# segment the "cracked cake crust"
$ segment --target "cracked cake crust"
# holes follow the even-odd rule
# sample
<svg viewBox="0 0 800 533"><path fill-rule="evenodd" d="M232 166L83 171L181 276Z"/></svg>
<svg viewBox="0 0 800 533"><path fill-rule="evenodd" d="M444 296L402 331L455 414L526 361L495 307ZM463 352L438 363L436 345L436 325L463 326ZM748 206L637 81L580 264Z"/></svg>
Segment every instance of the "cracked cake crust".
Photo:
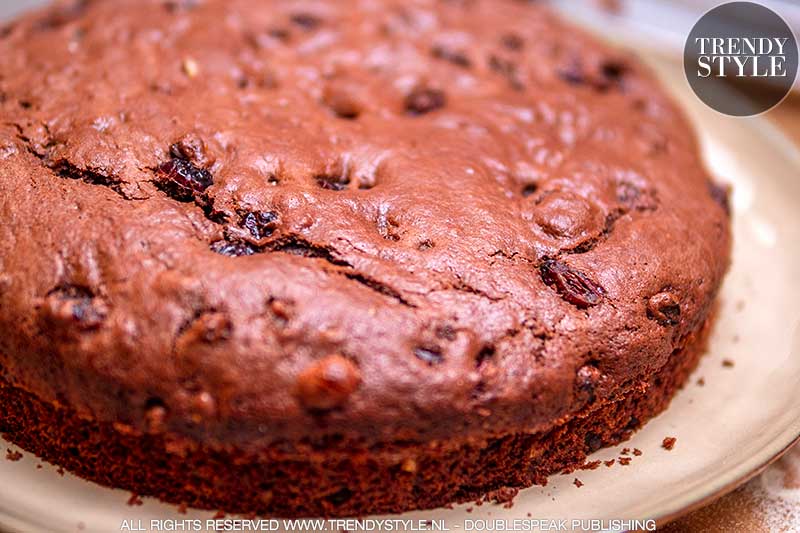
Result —
<svg viewBox="0 0 800 533"><path fill-rule="evenodd" d="M0 30L0 368L7 382L83 417L139 434L168 435L185 443L250 452L343 442L363 447L453 439L484 441L522 432L542 432L625 393L633 383L649 380L706 320L728 264L730 239L726 192L709 181L689 126L653 79L636 61L564 24L540 6L507 0L379 2L118 1L80 0L27 15Z"/></svg>

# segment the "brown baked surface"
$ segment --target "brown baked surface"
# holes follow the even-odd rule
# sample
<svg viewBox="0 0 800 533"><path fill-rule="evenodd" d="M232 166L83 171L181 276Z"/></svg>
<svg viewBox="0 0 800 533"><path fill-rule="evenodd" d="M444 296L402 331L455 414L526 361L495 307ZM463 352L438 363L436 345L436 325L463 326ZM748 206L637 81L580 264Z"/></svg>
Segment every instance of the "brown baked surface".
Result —
<svg viewBox="0 0 800 533"><path fill-rule="evenodd" d="M527 433L541 436L571 418L630 392L632 384L651 381L707 318L728 263L730 238L725 191L709 182L687 123L641 65L564 24L539 6L511 0L320 2L222 0L114 1L82 0L29 15L0 29L0 367L7 382L32 394L26 400L40 416L52 401L104 431L112 424L151 443L165 436L184 447L295 454L306 449L423 447L444 439L485 444ZM111 483L88 456L67 464L83 475ZM443 502L433 499L395 504L394 510ZM57 438L38 435L40 453ZM286 501L275 510L292 514Z"/></svg>

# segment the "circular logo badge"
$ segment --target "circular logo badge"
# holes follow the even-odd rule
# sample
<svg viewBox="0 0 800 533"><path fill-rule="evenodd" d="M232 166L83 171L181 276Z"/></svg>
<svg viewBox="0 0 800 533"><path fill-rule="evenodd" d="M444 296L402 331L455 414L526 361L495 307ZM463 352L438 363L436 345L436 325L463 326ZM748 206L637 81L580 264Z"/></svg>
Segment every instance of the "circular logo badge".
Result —
<svg viewBox="0 0 800 533"><path fill-rule="evenodd" d="M798 67L798 45L792 30L779 15L767 7L751 2L738 1L723 4L712 9L700 18L689 34L684 49L684 69L688 82L698 98L713 109L728 115L741 117L757 115L771 109L787 96L796 78Z"/></svg>

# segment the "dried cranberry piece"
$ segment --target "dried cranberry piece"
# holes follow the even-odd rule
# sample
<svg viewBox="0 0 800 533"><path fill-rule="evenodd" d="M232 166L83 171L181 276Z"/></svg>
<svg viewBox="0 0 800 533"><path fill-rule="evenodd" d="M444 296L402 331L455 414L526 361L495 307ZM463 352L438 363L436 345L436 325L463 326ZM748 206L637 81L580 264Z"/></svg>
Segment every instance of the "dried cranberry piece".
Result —
<svg viewBox="0 0 800 533"><path fill-rule="evenodd" d="M727 215L730 215L731 210L729 198L730 192L730 187L728 186L718 184L709 180L708 185L709 192L713 200L721 206Z"/></svg>
<svg viewBox="0 0 800 533"><path fill-rule="evenodd" d="M509 33L501 36L501 42L505 48L510 49L508 50L518 51L524 48L524 39L517 34L513 33Z"/></svg>
<svg viewBox="0 0 800 533"><path fill-rule="evenodd" d="M630 67L621 61L609 60L602 63L600 67L600 76L603 82L610 84L621 84L625 76L629 73Z"/></svg>
<svg viewBox="0 0 800 533"><path fill-rule="evenodd" d="M576 62L574 62L558 70L557 75L564 81L571 85L581 85L587 82L586 76L580 64Z"/></svg>
<svg viewBox="0 0 800 533"><path fill-rule="evenodd" d="M259 240L268 237L274 233L275 225L279 216L275 213L270 211L248 212L241 221L241 226L249 231L253 238Z"/></svg>
<svg viewBox="0 0 800 533"><path fill-rule="evenodd" d="M558 70L557 74L564 81L572 85L587 85L600 92L605 92L613 88L622 88L626 75L630 72L630 67L622 61L610 60L604 62L595 69L589 71L585 68L580 59L576 58L566 65Z"/></svg>
<svg viewBox="0 0 800 533"><path fill-rule="evenodd" d="M186 159L173 157L171 160L159 166L157 173L160 180L155 184L173 198L180 201L192 201L196 194L202 193L213 184L213 178L209 171L195 166Z"/></svg>
<svg viewBox="0 0 800 533"><path fill-rule="evenodd" d="M308 13L297 13L291 16L291 21L305 30L310 31L315 29L322 24L322 20L315 15Z"/></svg>
<svg viewBox="0 0 800 533"><path fill-rule="evenodd" d="M490 69L507 79L511 87L516 90L524 90L524 85L518 76L518 68L515 62L493 54L489 58L489 65Z"/></svg>
<svg viewBox="0 0 800 533"><path fill-rule="evenodd" d="M197 7L199 1L195 0L167 0L164 4L164 8L170 13L176 13L180 11L189 11Z"/></svg>
<svg viewBox="0 0 800 533"><path fill-rule="evenodd" d="M462 51L451 49L441 45L437 45L432 48L431 53L433 57L446 61L463 68L469 68L472 66L472 62L468 56Z"/></svg>
<svg viewBox="0 0 800 533"><path fill-rule="evenodd" d="M449 341L455 341L457 333L453 326L449 324L445 324L437 328L436 329L435 333L438 338Z"/></svg>
<svg viewBox="0 0 800 533"><path fill-rule="evenodd" d="M413 115L422 115L440 109L446 105L446 96L444 92L437 89L418 87L409 93L405 99L405 108L407 113Z"/></svg>
<svg viewBox="0 0 800 533"><path fill-rule="evenodd" d="M284 28L273 28L267 31L267 35L275 39L282 41L288 41L290 37L290 33L288 29Z"/></svg>
<svg viewBox="0 0 800 533"><path fill-rule="evenodd" d="M617 201L627 207L634 206L642 194L642 190L635 184L627 181L622 181L617 185L616 192Z"/></svg>
<svg viewBox="0 0 800 533"><path fill-rule="evenodd" d="M421 360L431 365L440 364L443 360L443 356L440 349L431 347L429 348L422 347L418 347L414 349L414 355Z"/></svg>
<svg viewBox="0 0 800 533"><path fill-rule="evenodd" d="M258 250L252 246L246 243L237 241L232 242L224 240L213 242L210 247L213 252L226 256L231 257L249 256L255 254Z"/></svg>
<svg viewBox="0 0 800 533"><path fill-rule="evenodd" d="M540 273L543 281L548 285L554 287L564 300L580 308L590 307L599 304L605 295L605 290L599 285L581 272L573 269L565 263L555 260L546 260L540 267Z"/></svg>

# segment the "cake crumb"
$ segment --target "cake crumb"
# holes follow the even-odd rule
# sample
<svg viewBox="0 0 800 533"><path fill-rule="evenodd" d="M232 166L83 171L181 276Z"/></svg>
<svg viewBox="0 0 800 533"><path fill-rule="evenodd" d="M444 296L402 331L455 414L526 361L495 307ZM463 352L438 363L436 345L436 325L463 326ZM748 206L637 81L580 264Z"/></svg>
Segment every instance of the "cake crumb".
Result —
<svg viewBox="0 0 800 533"><path fill-rule="evenodd" d="M472 513L473 511L473 507L468 507L467 509L466 507L466 512L468 513Z"/></svg>
<svg viewBox="0 0 800 533"><path fill-rule="evenodd" d="M43 465L41 464L37 464L36 467L38 469L42 469L43 467Z"/></svg>
<svg viewBox="0 0 800 533"><path fill-rule="evenodd" d="M726 368L730 368L734 367L735 364L733 360L727 358L722 360L722 366Z"/></svg>
<svg viewBox="0 0 800 533"><path fill-rule="evenodd" d="M582 487L584 484L580 479L576 478L575 478L573 482L574 485L578 488Z"/></svg>
<svg viewBox="0 0 800 533"><path fill-rule="evenodd" d="M602 461L600 460L594 460L596 461L587 462L579 468L582 470L594 470L598 468L602 463Z"/></svg>
<svg viewBox="0 0 800 533"><path fill-rule="evenodd" d="M133 492L127 502L127 505L132 506L139 506L143 505L143 501L139 495Z"/></svg>
<svg viewBox="0 0 800 533"><path fill-rule="evenodd" d="M9 461L16 462L22 459L23 458L23 454L18 451L9 449L7 449L6 454L6 459Z"/></svg>
<svg viewBox="0 0 800 533"><path fill-rule="evenodd" d="M620 457L618 460L619 464L623 466L628 466L631 462L633 460L629 457Z"/></svg>
<svg viewBox="0 0 800 533"><path fill-rule="evenodd" d="M179 505L177 510L179 514L187 514L188 506L185 502L181 502Z"/></svg>
<svg viewBox="0 0 800 533"><path fill-rule="evenodd" d="M610 468L611 467L615 464L616 460L615 459L612 459L604 461L605 466Z"/></svg>
<svg viewBox="0 0 800 533"><path fill-rule="evenodd" d="M226 517L226 513L223 511L221 510L216 512L212 519L217 520L222 519Z"/></svg>
<svg viewBox="0 0 800 533"><path fill-rule="evenodd" d="M697 385L703 387L701 386L705 386L705 379L702 377L700 377L697 381Z"/></svg>
<svg viewBox="0 0 800 533"><path fill-rule="evenodd" d="M621 454L622 455L629 455L631 450L629 450L631 449L626 447L622 449Z"/></svg>
<svg viewBox="0 0 800 533"><path fill-rule="evenodd" d="M502 504L504 508L509 509L513 507L513 500L519 492L519 488L503 487L502 488L491 491L485 494L482 501L491 502L497 504Z"/></svg>
<svg viewBox="0 0 800 533"><path fill-rule="evenodd" d="M65 475L65 471L63 467L58 467L57 471L56 471L59 475L63 477Z"/></svg>
<svg viewBox="0 0 800 533"><path fill-rule="evenodd" d="M643 453L640 449L636 448L634 448L633 451L633 455L636 456L641 456Z"/></svg>
<svg viewBox="0 0 800 533"><path fill-rule="evenodd" d="M675 444L677 439L674 437L665 437L662 442L662 447L668 451L672 450Z"/></svg>

